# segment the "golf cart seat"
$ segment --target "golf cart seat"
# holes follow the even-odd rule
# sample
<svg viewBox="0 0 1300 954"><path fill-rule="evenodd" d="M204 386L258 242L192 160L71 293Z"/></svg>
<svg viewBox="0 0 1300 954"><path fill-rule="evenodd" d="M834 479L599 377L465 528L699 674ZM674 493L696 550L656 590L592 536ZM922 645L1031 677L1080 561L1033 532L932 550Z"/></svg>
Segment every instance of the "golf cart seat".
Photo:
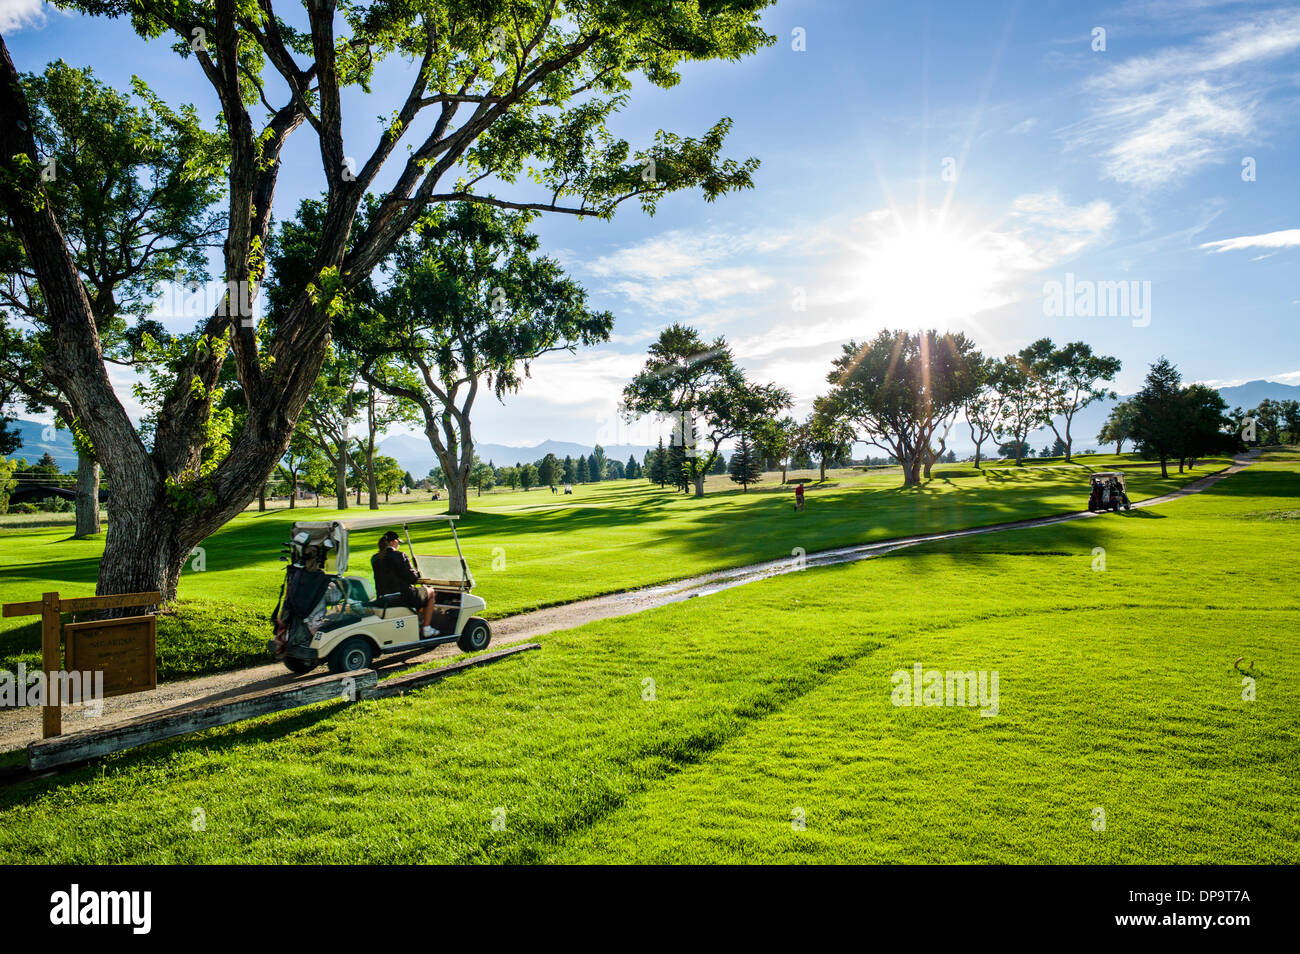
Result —
<svg viewBox="0 0 1300 954"><path fill-rule="evenodd" d="M367 615L402 615L415 613L400 602L402 594L398 593L376 595L372 581L361 577L344 577L339 580L348 606L354 610L363 612Z"/></svg>

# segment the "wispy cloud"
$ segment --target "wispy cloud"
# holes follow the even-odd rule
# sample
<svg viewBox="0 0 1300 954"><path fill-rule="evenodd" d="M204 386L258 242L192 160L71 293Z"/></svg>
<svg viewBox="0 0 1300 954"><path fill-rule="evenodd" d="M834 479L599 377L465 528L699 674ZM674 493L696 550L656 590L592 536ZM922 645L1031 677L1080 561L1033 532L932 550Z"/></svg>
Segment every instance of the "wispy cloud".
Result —
<svg viewBox="0 0 1300 954"><path fill-rule="evenodd" d="M1256 248L1286 248L1300 246L1300 229L1290 229L1255 235L1242 236L1202 243L1201 248L1219 252Z"/></svg>
<svg viewBox="0 0 1300 954"><path fill-rule="evenodd" d="M1100 150L1104 176L1115 181L1143 188L1160 186L1216 162L1225 161L1225 151L1256 133L1268 88L1256 66L1300 51L1300 10L1261 13L1191 43L1124 60L1085 83L1085 91L1097 100L1087 120L1067 128L1066 137Z"/></svg>
<svg viewBox="0 0 1300 954"><path fill-rule="evenodd" d="M46 9L43 0L0 0L0 32L13 33L27 27L44 25L46 19Z"/></svg>
<svg viewBox="0 0 1300 954"><path fill-rule="evenodd" d="M658 315L696 319L704 326L724 323L728 316L745 314L740 308L720 308L725 303L771 293L779 286L770 257L765 266L753 263L802 243L796 231L739 231L733 232L674 230L625 247L584 264L573 263L592 276L605 281L605 290Z"/></svg>

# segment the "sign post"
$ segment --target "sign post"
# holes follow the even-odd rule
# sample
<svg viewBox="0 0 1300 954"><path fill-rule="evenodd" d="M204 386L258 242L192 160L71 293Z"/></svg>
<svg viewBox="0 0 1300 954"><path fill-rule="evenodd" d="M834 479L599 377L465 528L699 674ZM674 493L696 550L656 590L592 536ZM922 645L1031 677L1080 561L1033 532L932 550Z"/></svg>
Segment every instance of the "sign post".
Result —
<svg viewBox="0 0 1300 954"><path fill-rule="evenodd" d="M142 616L70 624L67 628L69 636L67 666L91 666L104 673L104 696L117 695L156 688L156 618L152 613ZM41 616L42 660L45 682L43 705L43 738L61 735L61 688L69 682L64 677L61 613L157 605L162 600L159 592L136 593L97 597L61 599L57 592L48 592L38 601L4 604L1 615L8 617L37 615Z"/></svg>
<svg viewBox="0 0 1300 954"><path fill-rule="evenodd" d="M43 593L41 614L42 626L42 664L45 674L45 683L43 704L43 737L47 738L61 734L61 701L54 687L61 684L57 681L57 673L62 670L60 627L60 598L57 592Z"/></svg>

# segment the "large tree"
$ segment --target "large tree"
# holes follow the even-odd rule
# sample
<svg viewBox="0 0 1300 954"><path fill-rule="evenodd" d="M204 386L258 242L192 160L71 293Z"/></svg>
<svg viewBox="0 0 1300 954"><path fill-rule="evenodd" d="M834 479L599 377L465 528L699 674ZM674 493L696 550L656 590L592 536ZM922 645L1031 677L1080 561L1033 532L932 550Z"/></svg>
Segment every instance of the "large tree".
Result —
<svg viewBox="0 0 1300 954"><path fill-rule="evenodd" d="M366 399L366 392L360 385L360 368L353 356L332 353L328 357L319 374L301 414L300 427L324 456L333 470L337 509L348 509L348 468L351 462L353 430Z"/></svg>
<svg viewBox="0 0 1300 954"><path fill-rule="evenodd" d="M1003 435L1013 438L1000 445L999 452L1006 456L1001 448L1010 447L1014 454L1017 466L1021 466L1029 446L1026 439L1029 433L1045 423L1046 408L1033 365L1034 360L1031 346L1018 353L1008 355L998 364L994 373L994 385L1003 397L1001 417Z"/></svg>
<svg viewBox="0 0 1300 954"><path fill-rule="evenodd" d="M832 385L827 404L834 417L850 421L858 430L858 439L888 452L902 464L904 487L918 484L937 456L934 439L945 433L955 416L977 388L982 357L965 334L928 331L885 330L868 343L847 342L827 378Z"/></svg>
<svg viewBox="0 0 1300 954"><path fill-rule="evenodd" d="M192 108L173 112L137 78L133 99L100 83L90 69L75 69L60 60L21 80L29 105L33 141L42 164L40 180L46 202L61 229L90 308L105 361L126 369L156 362L169 336L150 312L158 285L178 278L196 281L206 276L205 252L225 233L221 219L209 211L219 192L221 137L203 131ZM9 325L0 353L0 379L21 394L29 412L49 411L73 434L78 457L75 537L100 533L99 466L90 434L78 424L77 412L44 368L53 346L47 301L11 219L0 216L0 272L8 279L0 284L0 322Z"/></svg>
<svg viewBox="0 0 1300 954"><path fill-rule="evenodd" d="M1131 439L1133 422L1136 411L1135 404L1131 398L1117 403L1111 409L1097 436L1097 440L1103 444L1115 442L1117 455L1122 453L1124 443Z"/></svg>
<svg viewBox="0 0 1300 954"><path fill-rule="evenodd" d="M994 358L987 358L975 369L976 388L964 405L964 413L975 449L974 461L976 469L981 469L982 444L991 437L995 442L1004 423L1003 414L1006 398L998 386L999 362Z"/></svg>
<svg viewBox="0 0 1300 954"><path fill-rule="evenodd" d="M1207 385L1195 383L1184 388L1182 395L1183 422L1178 452L1180 473L1186 464L1193 467L1197 458L1224 453L1234 453L1245 448L1235 430L1235 422L1228 416L1226 403L1218 390Z"/></svg>
<svg viewBox="0 0 1300 954"><path fill-rule="evenodd" d="M1045 421L1065 447L1064 456L1066 462L1071 461L1072 451L1071 425L1078 411L1102 399L1115 399L1115 392L1104 386L1102 382L1111 382L1121 369L1120 359L1094 353L1092 347L1081 341L1071 342L1057 349L1047 337L1030 344L1021 354L1031 371L1032 385L1041 401ZM1056 422L1059 417L1063 425L1059 429Z"/></svg>
<svg viewBox="0 0 1300 954"><path fill-rule="evenodd" d="M664 329L652 346L644 367L623 389L622 411L629 422L643 416L658 415L673 422L674 432L670 447L670 473L680 471L683 485L693 484L695 497L704 497L704 482L718 458L721 443L750 431L791 405L790 393L775 384L750 383L723 337L706 342L695 328L677 324Z"/></svg>
<svg viewBox="0 0 1300 954"><path fill-rule="evenodd" d="M331 0L308 0L292 26L270 0L69 0L68 6L92 14L129 18L141 37L173 36L184 67L200 72L216 93L228 142L226 210L221 276L229 291L193 334L175 364L150 443L142 439L112 387L88 293L42 182L31 109L5 43L0 38L0 203L20 238L46 303L51 345L43 364L96 450L116 497L97 589L102 593L158 589L171 599L184 561L194 545L244 509L283 454L325 356L331 319L432 204L459 201L605 217L632 196L650 211L666 192L698 187L708 199L750 184L754 164L719 157L729 123L723 119L698 140L659 131L652 145L637 151L608 128L638 73L654 86L674 86L685 61L738 58L773 40L757 24L765 0L698 0L665 6L650 0L377 0L340 7ZM259 333L244 305L261 291L275 195L287 144L301 127L313 134L328 195L308 283L267 333ZM218 382L228 356L234 363L247 411L223 458L212 468L200 468ZM379 68L391 58L415 64L404 92L390 104L365 97ZM362 129L360 119L345 120L345 103L358 101L363 115L387 117L371 142L344 142L344 128ZM502 198L487 191L494 183L509 190L524 176L540 185L543 197ZM365 196L375 195L375 212L354 229ZM389 161L405 145L406 154L390 172Z"/></svg>
<svg viewBox="0 0 1300 954"><path fill-rule="evenodd" d="M400 241L389 265L393 281L369 306L358 308L340 323L340 336L364 356L361 372L372 387L419 408L427 438L442 465L448 488L448 513L464 514L468 505L467 488L474 452L471 412L481 387L501 398L518 389L534 360L547 353L607 341L613 325L612 314L588 308L585 289L567 275L555 260L538 254L539 239L527 230L531 214L507 212L478 204L460 203L433 211L421 220L418 231Z"/></svg>
<svg viewBox="0 0 1300 954"><path fill-rule="evenodd" d="M1167 460L1182 457L1187 415L1180 373L1174 365L1162 356L1150 368L1143 387L1132 399L1135 410L1131 436L1139 453L1144 457L1160 459L1162 477L1168 477Z"/></svg>
<svg viewBox="0 0 1300 954"><path fill-rule="evenodd" d="M789 461L799 441L799 424L792 417L785 416L761 422L755 430L755 449L762 462L773 462L781 471L781 484L786 483Z"/></svg>
<svg viewBox="0 0 1300 954"><path fill-rule="evenodd" d="M796 458L803 456L817 459L820 471L820 480L825 483L828 464L847 459L851 454L851 446L855 436L852 425L846 420L836 416L834 405L823 398L816 398L812 412L799 427L794 452Z"/></svg>

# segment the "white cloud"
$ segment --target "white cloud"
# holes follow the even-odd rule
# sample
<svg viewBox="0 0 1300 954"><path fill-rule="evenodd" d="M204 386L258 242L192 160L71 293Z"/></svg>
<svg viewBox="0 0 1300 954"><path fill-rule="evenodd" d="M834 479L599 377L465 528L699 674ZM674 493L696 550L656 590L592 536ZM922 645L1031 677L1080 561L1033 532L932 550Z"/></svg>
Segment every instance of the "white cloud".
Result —
<svg viewBox="0 0 1300 954"><path fill-rule="evenodd" d="M1201 248L1221 252L1254 248L1287 248L1300 245L1300 229L1290 229L1255 235L1242 236L1202 243Z"/></svg>
<svg viewBox="0 0 1300 954"><path fill-rule="evenodd" d="M1123 61L1086 83L1085 90L1098 99L1087 121L1070 126L1065 133L1079 143L1100 149L1105 177L1144 189L1159 186L1225 159L1225 152L1257 131L1266 87L1259 65L1300 51L1300 12L1263 13L1190 44Z"/></svg>
<svg viewBox="0 0 1300 954"><path fill-rule="evenodd" d="M26 27L43 25L46 19L46 13L43 0L0 0L0 32L9 33L16 32Z"/></svg>
<svg viewBox="0 0 1300 954"><path fill-rule="evenodd" d="M733 259L742 254L761 254L787 246L797 239L794 232L746 232L728 233L673 230L600 257L586 267L593 275L607 278L620 277L644 280L658 280L696 274L702 267Z"/></svg>

